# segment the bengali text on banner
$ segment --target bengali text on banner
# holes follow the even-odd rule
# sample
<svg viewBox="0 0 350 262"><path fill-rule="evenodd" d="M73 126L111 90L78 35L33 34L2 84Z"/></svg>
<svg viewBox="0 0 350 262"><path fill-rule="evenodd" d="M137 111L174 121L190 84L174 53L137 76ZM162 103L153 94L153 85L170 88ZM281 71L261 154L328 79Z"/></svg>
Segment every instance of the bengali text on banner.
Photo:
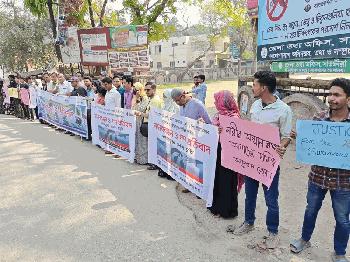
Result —
<svg viewBox="0 0 350 262"><path fill-rule="evenodd" d="M104 149L125 158L130 162L134 162L135 154L135 143L136 121L136 117L132 110L122 109L124 108L109 109L96 104L91 104L91 115L92 137L92 143L100 146Z"/></svg>
<svg viewBox="0 0 350 262"><path fill-rule="evenodd" d="M82 137L88 138L87 110L87 101L82 97L71 97L56 95L40 90L38 93L37 104L38 108L39 118L47 122L60 128L73 133Z"/></svg>
<svg viewBox="0 0 350 262"><path fill-rule="evenodd" d="M218 136L218 131L217 127L183 117L164 111L153 108L150 113L149 124L148 157L149 162L156 165L171 176L189 190L207 202L207 206L211 206L215 174Z"/></svg>

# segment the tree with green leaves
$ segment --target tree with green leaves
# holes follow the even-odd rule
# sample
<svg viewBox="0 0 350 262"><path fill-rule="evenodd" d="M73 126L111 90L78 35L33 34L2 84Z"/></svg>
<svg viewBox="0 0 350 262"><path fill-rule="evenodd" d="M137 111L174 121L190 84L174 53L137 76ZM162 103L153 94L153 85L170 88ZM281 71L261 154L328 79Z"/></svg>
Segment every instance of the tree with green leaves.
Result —
<svg viewBox="0 0 350 262"><path fill-rule="evenodd" d="M55 64L55 54L51 44L48 40L48 35L50 35L50 30L45 19L35 18L20 7L16 6L13 2L8 1L3 4L0 10L0 30L2 34L0 38L0 60L2 64L7 70L20 72L24 71L28 71L28 66L30 65L37 68L49 68Z"/></svg>
<svg viewBox="0 0 350 262"><path fill-rule="evenodd" d="M158 0L154 1L146 0L123 0L123 6L125 11L131 15L131 23L135 24L146 25L148 26L148 36L149 42L156 41L169 38L170 35L176 31L176 29L173 23L169 23L173 15L177 13L177 9L176 4L184 2L191 2L188 0Z"/></svg>

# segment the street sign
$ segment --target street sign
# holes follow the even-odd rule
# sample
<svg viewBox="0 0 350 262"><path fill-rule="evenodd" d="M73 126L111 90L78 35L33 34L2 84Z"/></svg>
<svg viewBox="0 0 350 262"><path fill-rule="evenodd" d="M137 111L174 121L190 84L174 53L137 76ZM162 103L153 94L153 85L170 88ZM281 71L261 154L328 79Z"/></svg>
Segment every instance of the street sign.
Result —
<svg viewBox="0 0 350 262"><path fill-rule="evenodd" d="M323 60L297 61L287 61L273 62L271 65L271 70L274 72L279 72L302 73L350 73L350 59L325 59Z"/></svg>
<svg viewBox="0 0 350 262"><path fill-rule="evenodd" d="M257 57L259 61L278 61L324 59L347 59L350 55L350 0L326 1L286 0L259 0L258 42Z"/></svg>

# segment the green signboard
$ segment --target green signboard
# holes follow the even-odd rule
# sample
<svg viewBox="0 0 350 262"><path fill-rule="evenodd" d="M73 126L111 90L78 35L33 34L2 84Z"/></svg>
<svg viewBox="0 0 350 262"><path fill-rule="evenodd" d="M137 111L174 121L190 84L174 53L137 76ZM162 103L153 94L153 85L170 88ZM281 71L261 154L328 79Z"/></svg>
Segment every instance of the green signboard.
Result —
<svg viewBox="0 0 350 262"><path fill-rule="evenodd" d="M293 61L289 61L273 62L271 65L271 70L274 72L279 72L302 73L350 73L350 59L323 59L325 60Z"/></svg>

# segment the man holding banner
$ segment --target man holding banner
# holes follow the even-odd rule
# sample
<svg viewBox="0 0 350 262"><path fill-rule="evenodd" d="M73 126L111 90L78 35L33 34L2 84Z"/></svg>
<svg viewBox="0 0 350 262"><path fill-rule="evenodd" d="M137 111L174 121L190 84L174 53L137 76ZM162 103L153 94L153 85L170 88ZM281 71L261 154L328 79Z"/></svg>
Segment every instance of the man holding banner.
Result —
<svg viewBox="0 0 350 262"><path fill-rule="evenodd" d="M335 168L335 162L337 162L337 156L332 155L322 161L324 166L317 163L322 156L318 156L314 161L309 174L308 190L307 195L307 204L305 212L301 238L292 242L290 248L293 253L298 253L311 246L310 240L315 227L317 216L328 190L330 193L336 225L334 233L334 252L332 255L332 261L345 262L349 260L345 257L349 237L350 229L349 217L350 209L350 168L348 160L342 161L346 162L344 168ZM332 126L328 129L322 127L322 140L329 145L330 148L335 148L336 152L344 151L349 152L350 124L350 111L349 107L350 101L350 80L342 78L331 81L328 99L330 110L317 114L313 119L317 121L328 121L323 123L335 124L340 121L337 126ZM308 130L298 129L299 134L297 144L297 156L299 153L299 141ZM342 137L343 139L340 146L335 146L330 143ZM345 132L340 135L341 124L345 124ZM322 148L322 143L316 142L317 150ZM327 132L332 132L327 140L325 136ZM308 144L317 136L308 139ZM338 134L333 132L339 130ZM301 139L305 142L307 139ZM300 150L304 149L300 146Z"/></svg>
<svg viewBox="0 0 350 262"><path fill-rule="evenodd" d="M271 125L278 128L281 138L280 146L276 150L280 157L282 158L290 141L290 137L292 122L292 112L289 106L284 103L277 97L273 95L276 90L276 78L272 72L264 71L258 71L254 76L253 92L255 98L260 98L252 104L251 113L251 121L258 123ZM269 233L258 246L264 249L273 249L277 247L279 242L278 232L279 222L279 208L278 201L279 191L278 187L280 171L279 166L269 188L263 185L265 200L267 207L267 212L266 219L267 229ZM242 235L248 233L254 229L256 203L259 185L259 181L246 176L245 179L245 192L246 196L245 203L245 219L244 223L232 232L236 235Z"/></svg>

